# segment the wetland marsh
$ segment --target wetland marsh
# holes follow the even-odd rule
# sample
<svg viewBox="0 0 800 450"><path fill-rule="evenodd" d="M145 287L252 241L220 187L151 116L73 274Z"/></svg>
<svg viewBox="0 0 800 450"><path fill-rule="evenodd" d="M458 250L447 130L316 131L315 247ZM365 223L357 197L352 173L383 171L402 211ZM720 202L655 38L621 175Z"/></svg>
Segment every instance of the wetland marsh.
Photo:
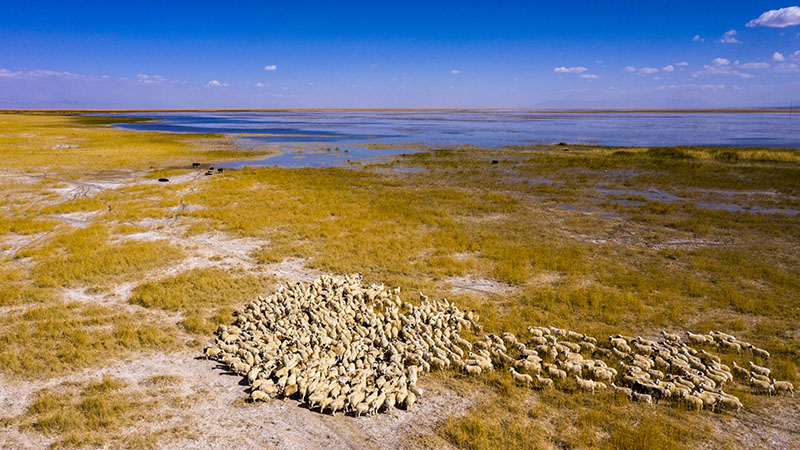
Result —
<svg viewBox="0 0 800 450"><path fill-rule="evenodd" d="M182 134L119 128L120 118L45 114L0 114L0 153L3 159L0 208L0 445L8 447L69 446L194 446L213 441L223 446L407 447L528 448L740 448L800 446L800 398L755 396L736 382L730 388L746 406L738 415L631 403L610 394L531 390L517 385L505 370L475 380L452 368L420 378L428 392L415 409L366 418L331 417L276 400L262 404L245 403L239 379L214 369L215 363L197 359L218 325L232 323L234 311L285 282L308 281L324 273L362 273L365 281L401 287L403 300L413 301L418 290L479 312L486 331L523 333L529 324L553 325L600 336L621 334L655 337L661 331L727 331L770 351L774 376L798 384L800 350L800 149L784 148L797 141L794 127L759 147L695 146L699 139L662 146L633 134L620 146L574 144L582 139L531 137L496 139L505 116L472 134L417 134L437 116L420 112L403 143L395 130L379 126L347 131L329 126L334 142L281 141L228 135L223 127L189 128ZM291 163L326 154L320 168ZM267 167L245 167L242 161L266 161ZM237 123L234 134L254 131ZM341 136L371 136L351 143ZM747 356L726 356L744 366ZM133 117L130 129L148 123ZM227 170L204 175L211 165Z"/></svg>

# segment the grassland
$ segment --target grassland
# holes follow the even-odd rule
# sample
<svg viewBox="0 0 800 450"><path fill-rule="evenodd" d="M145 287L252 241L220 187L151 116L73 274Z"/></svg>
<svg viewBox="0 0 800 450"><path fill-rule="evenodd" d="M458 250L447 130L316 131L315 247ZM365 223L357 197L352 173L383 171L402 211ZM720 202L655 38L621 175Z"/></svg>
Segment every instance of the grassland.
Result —
<svg viewBox="0 0 800 450"><path fill-rule="evenodd" d="M6 165L0 200L0 372L9 380L73 376L75 385L40 392L26 407L30 419L10 419L6 426L54 437L57 446L101 445L137 420L156 420L161 403L147 400L147 388L81 379L80 369L112 365L118 358L145 358L149 352L199 351L216 325L230 320L232 311L284 279L275 269L290 261L301 261L306 269L327 272L362 272L366 280L401 286L409 301L418 290L450 299L478 311L487 330L521 332L529 324L556 325L600 336L617 333L651 336L662 330L725 330L770 350L775 376L798 383L800 354L800 215L800 154L799 150L712 148L613 148L564 145L489 149L465 147L429 149L387 160L330 169L246 169L204 177L189 164L253 156L221 136L142 133L109 128L107 118L0 114L0 152ZM763 445L758 435L770 430L758 417L782 414L781 404L797 409L793 399L753 397L732 387L748 410L739 417L633 404L602 395L592 396L567 391L537 392L515 386L506 374L498 373L478 380L481 395L472 410L439 423L433 432L450 444L471 448L609 447L614 448L749 447ZM223 242L253 242L238 254L217 242L202 248L207 236L222 236ZM435 376L442 384L468 382L461 374L447 372ZM97 410L107 411L110 423L95 423ZM742 424L760 432L732 433ZM112 403L92 406L100 396ZM166 175L171 183L155 182Z"/></svg>

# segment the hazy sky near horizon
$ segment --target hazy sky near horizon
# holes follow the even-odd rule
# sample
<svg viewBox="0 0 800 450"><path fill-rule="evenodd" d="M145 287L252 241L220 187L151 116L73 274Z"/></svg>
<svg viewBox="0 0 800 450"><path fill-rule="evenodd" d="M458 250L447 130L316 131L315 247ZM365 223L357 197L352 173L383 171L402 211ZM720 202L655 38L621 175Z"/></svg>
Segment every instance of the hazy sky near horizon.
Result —
<svg viewBox="0 0 800 450"><path fill-rule="evenodd" d="M500 2L472 1L390 2L369 1L337 2L185 2L33 1L6 3L0 15L0 108L215 108L352 107L694 107L785 106L800 102L800 6L772 1L676 1L638 4L627 1Z"/></svg>

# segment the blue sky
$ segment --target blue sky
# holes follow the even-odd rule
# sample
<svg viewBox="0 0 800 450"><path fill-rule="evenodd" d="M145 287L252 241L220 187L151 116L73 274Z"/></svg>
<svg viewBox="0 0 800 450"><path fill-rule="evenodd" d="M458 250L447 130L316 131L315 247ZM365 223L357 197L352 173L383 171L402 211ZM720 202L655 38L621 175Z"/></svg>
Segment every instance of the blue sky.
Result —
<svg viewBox="0 0 800 450"><path fill-rule="evenodd" d="M230 6L223 2L105 2L6 2L0 15L0 108L46 107L87 108L478 107L691 107L788 106L791 101L800 102L800 7L785 3L753 1L674 1L639 5L629 1L533 2L376 2L257 2Z"/></svg>

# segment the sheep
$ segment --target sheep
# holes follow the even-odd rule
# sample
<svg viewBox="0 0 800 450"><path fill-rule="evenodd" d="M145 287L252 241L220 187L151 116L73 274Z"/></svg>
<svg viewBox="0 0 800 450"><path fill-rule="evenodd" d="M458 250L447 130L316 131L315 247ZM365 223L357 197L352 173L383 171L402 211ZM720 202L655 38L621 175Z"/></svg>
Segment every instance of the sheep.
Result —
<svg viewBox="0 0 800 450"><path fill-rule="evenodd" d="M749 382L751 387L756 393L763 394L772 395L774 389L773 385L768 382L763 381L755 379L756 378L750 377Z"/></svg>
<svg viewBox="0 0 800 450"><path fill-rule="evenodd" d="M345 394L342 394L336 398L329 406L330 406L331 416L335 416L336 411L342 410L344 408L347 398Z"/></svg>
<svg viewBox="0 0 800 450"><path fill-rule="evenodd" d="M538 373L535 377L536 381L538 385L539 386L543 388L552 388L554 384L553 380L551 378L541 377Z"/></svg>
<svg viewBox="0 0 800 450"><path fill-rule="evenodd" d="M614 391L615 395L615 396L619 394L620 394L631 400L633 392L630 388L617 386L614 382L611 382L610 385Z"/></svg>
<svg viewBox="0 0 800 450"><path fill-rule="evenodd" d="M524 385L529 386L532 382L533 381L531 376L527 374L522 374L517 372L513 367L509 367L509 371L514 379L518 382L521 383L526 384Z"/></svg>
<svg viewBox="0 0 800 450"><path fill-rule="evenodd" d="M594 383L590 380L585 380L581 378L577 375L573 375L573 380L575 380L576 384L580 389L588 391L594 393Z"/></svg>
<svg viewBox="0 0 800 450"><path fill-rule="evenodd" d="M748 344L747 348L749 349L754 356L757 356L762 358L766 360L770 358L770 355L768 351L761 349L756 347L751 344Z"/></svg>
<svg viewBox="0 0 800 450"><path fill-rule="evenodd" d="M516 382L546 388L570 375L586 390L605 389L608 383L615 393L651 402L670 397L686 399L695 388L716 389L733 378L752 379L753 390L793 395L793 386L770 380L757 365L752 373L734 364L728 369L716 355L695 349L680 341L680 336L662 332L663 341L657 342L639 337L611 336L604 348L596 346L597 340L583 334L558 328L528 327L532 349L511 333L483 334L477 323L477 314L458 308L446 299L434 301L421 294L419 306L400 300L397 290L378 285L361 285L361 275L332 276L322 277L312 282L281 286L275 293L259 298L236 313L233 325L219 327L214 345L203 350L205 358L215 359L243 377L251 385L250 400L293 396L307 403L308 407L336 413L342 411L373 414L399 407L409 409L423 393L417 384L419 373L454 366L473 377L505 365ZM717 333L708 336L687 334L689 343L708 338L727 349L743 348L763 358L751 345ZM708 405L735 411L738 400L721 393L700 393ZM474 344L459 335L464 326L477 336ZM606 362L615 358L621 366L621 377Z"/></svg>
<svg viewBox="0 0 800 450"><path fill-rule="evenodd" d="M502 340L510 346L513 345L517 344L517 340L513 333L507 332L505 332L501 334Z"/></svg>
<svg viewBox="0 0 800 450"><path fill-rule="evenodd" d="M261 401L265 401L269 399L270 397L267 393L260 390L255 390L250 393L250 398L252 402Z"/></svg>
<svg viewBox="0 0 800 450"><path fill-rule="evenodd" d="M668 333L664 330L662 330L661 333L662 335L665 339L674 343L677 343L681 342L681 337L677 334L672 334Z"/></svg>
<svg viewBox="0 0 800 450"><path fill-rule="evenodd" d="M652 404L652 398L651 396L647 394L643 394L636 392L632 392L633 398L634 401L648 404Z"/></svg>
<svg viewBox="0 0 800 450"><path fill-rule="evenodd" d="M737 354L741 353L741 345L735 342L724 340L720 340L722 341L719 341L720 346L726 350L736 352Z"/></svg>
<svg viewBox="0 0 800 450"><path fill-rule="evenodd" d="M551 378L558 379L566 379L567 377L566 372L563 370L559 369L554 366L548 366L547 369L547 373Z"/></svg>
<svg viewBox="0 0 800 450"><path fill-rule="evenodd" d="M770 375L771 370L765 367L760 366L756 365L751 361L748 362L751 371L755 373L769 377Z"/></svg>
<svg viewBox="0 0 800 450"><path fill-rule="evenodd" d="M742 367L737 365L736 361L732 362L733 375L741 379L748 379L750 376L750 371Z"/></svg>
<svg viewBox="0 0 800 450"><path fill-rule="evenodd" d="M218 358L222 353L221 349L217 347L213 347L209 346L209 347L204 348L204 355L206 359L210 359L208 358L214 359Z"/></svg>
<svg viewBox="0 0 800 450"><path fill-rule="evenodd" d="M720 395L717 400L713 407L727 410L731 410L737 412L742 409L743 405L736 397Z"/></svg>
<svg viewBox="0 0 800 450"><path fill-rule="evenodd" d="M773 377L772 382L772 390L776 393L789 393L794 398L794 390L793 386L790 382L786 381L776 381Z"/></svg>
<svg viewBox="0 0 800 450"><path fill-rule="evenodd" d="M369 404L365 402L360 402L362 403L357 404L355 408L356 416L359 417L369 412L370 406Z"/></svg>
<svg viewBox="0 0 800 450"><path fill-rule="evenodd" d="M467 373L467 374L475 376L480 375L481 371L481 367L477 365L468 364L470 365L465 365L464 369Z"/></svg>
<svg viewBox="0 0 800 450"><path fill-rule="evenodd" d="M685 392L681 392L681 399L689 410L699 411L703 409L704 403L702 399L694 395Z"/></svg>
<svg viewBox="0 0 800 450"><path fill-rule="evenodd" d="M749 376L758 381L766 382L767 383L771 383L771 378L754 372L751 372Z"/></svg>
<svg viewBox="0 0 800 450"><path fill-rule="evenodd" d="M528 326L527 329L529 333L532 337L542 337L545 333L540 329L530 326Z"/></svg>
<svg viewBox="0 0 800 450"><path fill-rule="evenodd" d="M691 332L687 331L686 330L686 334L689 341L696 344L705 344L709 342L709 337L705 335L701 334L695 334Z"/></svg>

